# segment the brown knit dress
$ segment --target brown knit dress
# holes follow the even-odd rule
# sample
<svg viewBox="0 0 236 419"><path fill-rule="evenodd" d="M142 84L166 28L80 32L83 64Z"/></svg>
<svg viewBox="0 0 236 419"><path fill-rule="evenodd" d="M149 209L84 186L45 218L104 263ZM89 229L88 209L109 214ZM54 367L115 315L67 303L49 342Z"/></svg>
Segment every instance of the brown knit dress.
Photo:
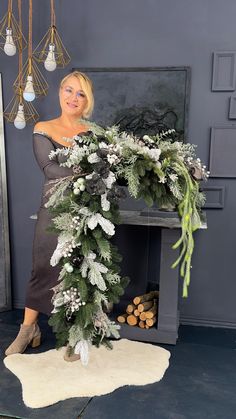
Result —
<svg viewBox="0 0 236 419"><path fill-rule="evenodd" d="M52 187L52 185L48 185L48 181L73 174L72 168L62 167L58 164L65 160L56 158L52 161L48 157L51 151L64 146L55 141L45 133L39 132L34 132L33 137L33 148L35 157L39 165L45 176L45 182L43 188L40 207L37 213L37 218L34 235L32 255L32 268L31 277L28 283L26 294L25 306L34 310L50 315L53 308L51 300L53 293L51 289L57 284L58 276L61 268L58 266L52 267L50 264L50 259L57 245L57 234L45 231L51 223L52 216L44 206L48 199L45 195L46 191Z"/></svg>

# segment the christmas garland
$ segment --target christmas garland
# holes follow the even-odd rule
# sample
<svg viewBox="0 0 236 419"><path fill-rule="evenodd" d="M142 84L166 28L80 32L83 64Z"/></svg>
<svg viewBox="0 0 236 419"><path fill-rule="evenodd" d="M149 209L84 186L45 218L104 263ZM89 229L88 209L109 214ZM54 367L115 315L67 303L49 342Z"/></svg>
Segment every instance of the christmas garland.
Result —
<svg viewBox="0 0 236 419"><path fill-rule="evenodd" d="M59 148L49 154L51 159L58 158L62 166L73 168L73 175L53 181L46 206L53 215L53 225L49 228L58 234L58 243L50 262L52 266L60 265L61 269L52 300L54 307L49 322L56 334L58 348L68 343L75 353L80 353L82 364L87 365L90 346L103 344L112 349L111 337L119 338L119 326L107 316L106 311L109 303L118 303L129 281L128 277L121 277L119 263L121 259L116 247L109 240L115 233L115 225L121 222L119 211L119 201L124 195L124 189L118 185L126 185L131 196L137 199L143 198L149 207L156 203L158 207L177 208L181 222L182 232L180 239L173 246L174 250L181 246L180 254L172 268L180 264L180 274L183 278L183 296L187 297L187 290L190 280L191 259L194 247L193 232L201 226L201 208L204 202L204 196L199 190L199 180L207 178L209 174L199 160L195 158L195 146L173 140L174 130L152 136L144 135L141 139L127 132L119 132L119 126L114 126L104 129L89 121L89 131L73 137L74 142L72 147Z"/></svg>

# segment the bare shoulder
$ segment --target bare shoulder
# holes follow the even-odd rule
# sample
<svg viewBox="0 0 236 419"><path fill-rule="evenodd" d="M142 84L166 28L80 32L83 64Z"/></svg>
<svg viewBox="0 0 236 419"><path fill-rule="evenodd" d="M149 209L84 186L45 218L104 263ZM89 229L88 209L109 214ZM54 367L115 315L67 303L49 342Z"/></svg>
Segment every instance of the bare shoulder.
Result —
<svg viewBox="0 0 236 419"><path fill-rule="evenodd" d="M54 124L54 120L51 120L47 121L40 121L36 123L34 127L34 131L40 131L50 134L50 132Z"/></svg>

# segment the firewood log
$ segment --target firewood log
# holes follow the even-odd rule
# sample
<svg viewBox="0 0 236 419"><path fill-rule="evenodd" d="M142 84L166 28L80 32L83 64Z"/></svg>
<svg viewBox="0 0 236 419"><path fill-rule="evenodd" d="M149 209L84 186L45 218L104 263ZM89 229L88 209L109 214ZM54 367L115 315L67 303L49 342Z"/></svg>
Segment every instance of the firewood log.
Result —
<svg viewBox="0 0 236 419"><path fill-rule="evenodd" d="M151 327L145 323L145 328L148 329Z"/></svg>
<svg viewBox="0 0 236 419"><path fill-rule="evenodd" d="M135 326L138 322L138 317L137 317L132 314L128 315L127 319L127 323L132 326Z"/></svg>
<svg viewBox="0 0 236 419"><path fill-rule="evenodd" d="M140 315L140 313L138 309L135 309L133 313L135 316L139 317Z"/></svg>
<svg viewBox="0 0 236 419"><path fill-rule="evenodd" d="M139 314L140 320L145 321L146 319L146 313L148 312L142 311L144 312L139 312Z"/></svg>
<svg viewBox="0 0 236 419"><path fill-rule="evenodd" d="M146 319L146 324L151 327L152 326L156 323L156 317L154 317L150 319Z"/></svg>
<svg viewBox="0 0 236 419"><path fill-rule="evenodd" d="M141 312L149 310L153 305L153 300L149 301L147 301L139 304L138 306L138 310Z"/></svg>
<svg viewBox="0 0 236 419"><path fill-rule="evenodd" d="M157 307L158 309L157 302L154 302L153 306L148 310L145 312L146 318L147 319L153 318L157 313Z"/></svg>
<svg viewBox="0 0 236 419"><path fill-rule="evenodd" d="M120 315L117 317L117 321L120 323L125 323L128 316L127 312L126 314L125 312L124 314Z"/></svg>
<svg viewBox="0 0 236 419"><path fill-rule="evenodd" d="M129 315L130 314L134 311L135 308L136 310L136 305L132 304L129 304L126 309L126 311Z"/></svg>
<svg viewBox="0 0 236 419"><path fill-rule="evenodd" d="M139 324L138 324L140 328L144 329L145 327L145 322L141 320L140 322L139 320Z"/></svg>
<svg viewBox="0 0 236 419"><path fill-rule="evenodd" d="M133 303L136 305L140 304L140 303L152 300L155 298L158 298L159 294L159 291L152 291L143 295L137 296L133 299Z"/></svg>

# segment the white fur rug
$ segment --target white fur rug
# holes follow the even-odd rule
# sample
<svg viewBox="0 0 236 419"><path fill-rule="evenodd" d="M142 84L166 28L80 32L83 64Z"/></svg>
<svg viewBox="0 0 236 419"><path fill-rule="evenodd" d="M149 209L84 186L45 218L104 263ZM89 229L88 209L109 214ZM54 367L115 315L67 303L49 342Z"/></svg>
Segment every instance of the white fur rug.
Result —
<svg viewBox="0 0 236 419"><path fill-rule="evenodd" d="M26 405L31 408L42 408L63 400L74 397L90 397L102 395L109 393L122 386L129 385L141 385L150 384L161 380L169 364L170 352L160 347L151 344L128 340L129 339L121 339L117 341L113 341L113 349L109 350L103 346L99 348L92 346L90 350L90 358L87 366L83 366L80 361L70 362L64 361L63 356L65 348L58 350L54 349L49 351L37 354L16 354L8 356L4 359L4 363L7 368L18 377L22 385L23 400Z"/></svg>

